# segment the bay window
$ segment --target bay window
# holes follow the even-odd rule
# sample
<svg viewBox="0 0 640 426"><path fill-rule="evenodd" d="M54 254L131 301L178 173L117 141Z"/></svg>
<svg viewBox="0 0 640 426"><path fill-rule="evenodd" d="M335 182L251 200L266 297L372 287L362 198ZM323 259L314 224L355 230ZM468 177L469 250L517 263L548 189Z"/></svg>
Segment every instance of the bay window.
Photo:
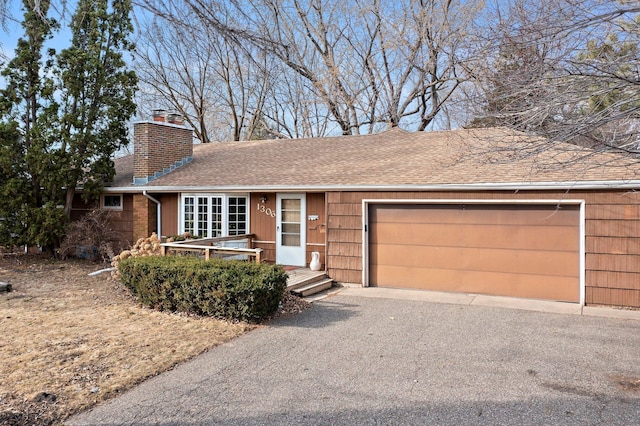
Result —
<svg viewBox="0 0 640 426"><path fill-rule="evenodd" d="M206 238L239 235L246 234L248 230L248 212L247 208L248 196L243 196L220 194L183 194L181 198L180 232Z"/></svg>

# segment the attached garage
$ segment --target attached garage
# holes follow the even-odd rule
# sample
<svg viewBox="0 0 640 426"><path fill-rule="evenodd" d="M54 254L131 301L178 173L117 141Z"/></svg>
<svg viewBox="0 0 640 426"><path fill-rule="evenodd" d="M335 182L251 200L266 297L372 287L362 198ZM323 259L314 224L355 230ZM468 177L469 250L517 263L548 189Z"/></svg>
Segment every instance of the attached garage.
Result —
<svg viewBox="0 0 640 426"><path fill-rule="evenodd" d="M581 202L548 202L492 203L471 201L440 203L378 203L368 204L367 215L368 231L366 235L368 250L368 284L374 286L499 295L504 296L576 302L581 302Z"/></svg>

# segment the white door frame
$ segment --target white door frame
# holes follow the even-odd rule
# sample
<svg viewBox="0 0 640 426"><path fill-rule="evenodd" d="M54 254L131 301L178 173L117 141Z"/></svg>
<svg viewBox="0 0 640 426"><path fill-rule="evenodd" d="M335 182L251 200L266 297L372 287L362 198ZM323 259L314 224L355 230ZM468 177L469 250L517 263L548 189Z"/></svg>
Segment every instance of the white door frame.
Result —
<svg viewBox="0 0 640 426"><path fill-rule="evenodd" d="M276 193L276 264L306 267L306 194L302 193ZM287 246L282 244L282 199L300 199L300 246Z"/></svg>

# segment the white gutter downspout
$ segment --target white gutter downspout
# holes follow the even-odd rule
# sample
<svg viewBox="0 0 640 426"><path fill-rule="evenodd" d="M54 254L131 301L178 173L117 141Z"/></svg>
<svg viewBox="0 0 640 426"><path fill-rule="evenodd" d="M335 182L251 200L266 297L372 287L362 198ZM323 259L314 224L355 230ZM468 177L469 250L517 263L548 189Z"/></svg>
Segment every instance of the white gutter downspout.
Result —
<svg viewBox="0 0 640 426"><path fill-rule="evenodd" d="M161 238L161 203L156 199L149 195L146 190L143 190L142 195L144 196L153 202L157 205L157 232L158 238Z"/></svg>

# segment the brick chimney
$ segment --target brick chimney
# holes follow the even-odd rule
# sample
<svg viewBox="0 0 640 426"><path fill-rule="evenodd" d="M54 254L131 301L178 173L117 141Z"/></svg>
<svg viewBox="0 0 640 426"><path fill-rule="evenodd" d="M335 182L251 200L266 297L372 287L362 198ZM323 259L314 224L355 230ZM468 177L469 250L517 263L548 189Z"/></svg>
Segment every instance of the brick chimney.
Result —
<svg viewBox="0 0 640 426"><path fill-rule="evenodd" d="M143 185L191 161L193 153L193 134L192 130L184 126L182 116L171 113L167 114L165 110L153 110L153 121L142 121L134 124L134 174L133 183L137 185Z"/></svg>

